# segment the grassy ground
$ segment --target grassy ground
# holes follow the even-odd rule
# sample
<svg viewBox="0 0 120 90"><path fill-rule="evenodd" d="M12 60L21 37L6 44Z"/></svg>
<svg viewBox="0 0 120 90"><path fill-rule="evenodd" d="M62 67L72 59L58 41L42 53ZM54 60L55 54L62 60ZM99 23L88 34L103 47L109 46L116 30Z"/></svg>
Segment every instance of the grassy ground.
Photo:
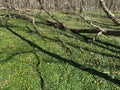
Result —
<svg viewBox="0 0 120 90"><path fill-rule="evenodd" d="M25 21L16 19L10 19L7 26L3 23L0 24L0 90L43 90L41 89L50 90L120 90L120 60L120 38L118 37L109 36L101 35L95 43L89 45L88 41L95 35L91 34L81 34L83 33L77 35L67 31L64 32L53 27L49 27L43 24L37 25L41 30L41 36L35 33L31 24ZM56 13L60 20L64 23L71 28L89 28L90 26L83 21L78 17L73 15L60 14ZM99 18L98 14L93 13L89 14L91 19L96 21L97 19L97 24L104 27L109 28L117 28L108 18L102 17ZM49 16L44 16L47 17Z"/></svg>

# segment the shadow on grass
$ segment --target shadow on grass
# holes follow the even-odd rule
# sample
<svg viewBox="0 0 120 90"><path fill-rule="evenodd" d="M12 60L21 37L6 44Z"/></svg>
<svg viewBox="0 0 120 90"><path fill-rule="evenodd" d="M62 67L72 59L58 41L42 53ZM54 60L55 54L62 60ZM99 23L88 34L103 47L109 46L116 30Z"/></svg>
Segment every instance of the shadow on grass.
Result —
<svg viewBox="0 0 120 90"><path fill-rule="evenodd" d="M109 50L112 52L113 52L117 54L120 52L119 48L120 50L120 47L119 46L111 44L106 42L102 42L99 40L95 41L98 42L93 44L95 45L102 48ZM83 49L87 51L93 52L98 54L102 54L101 55L113 58L120 59L120 56L114 55L110 54L112 55L109 54L104 52L100 52L96 50L94 50L84 47L81 46L82 50ZM42 38L44 39L48 39L48 40L60 43L60 44L63 43L60 39L54 39L44 36L41 35ZM74 44L68 43L64 43L74 48L79 50L80 48L79 46L75 46ZM83 42L88 42L89 39L92 39L86 36L80 35L84 38ZM116 50L106 47L107 46L110 46L114 48L117 48L119 50ZM103 45L100 44L102 43L103 44L105 44ZM80 38L80 37L79 36L79 38ZM105 46L104 45L105 45L107 45Z"/></svg>
<svg viewBox="0 0 120 90"><path fill-rule="evenodd" d="M107 47L106 47L102 45L100 45L101 43L107 46L110 46L119 50L120 50L120 46L119 45L115 45L107 42L103 42L99 40L94 41L98 43L92 43L95 45L101 47L105 49L107 49L113 52L117 52L116 53L120 52L120 51L116 51ZM84 41L88 42L88 40L92 39L90 38L89 37L84 35L78 34L80 36L84 39Z"/></svg>
<svg viewBox="0 0 120 90"><path fill-rule="evenodd" d="M113 78L110 76L106 74L91 68L87 67L75 62L72 60L64 58L58 55L51 52L47 51L46 50L42 48L38 45L29 40L25 38L19 34L15 32L10 28L7 26L6 27L7 31L8 30L15 35L25 42L29 44L30 46L35 48L48 55L54 58L56 58L56 59L65 63L67 63L72 66L78 69L89 73L97 76L105 79L106 80L107 80L119 86L120 86L120 80L118 79Z"/></svg>
<svg viewBox="0 0 120 90"><path fill-rule="evenodd" d="M44 90L44 86L45 88L44 84L44 80L42 76L40 70L39 72L40 59L36 52L34 52L34 54L37 60L36 69L36 73L37 71L40 81L41 82L39 82L42 90Z"/></svg>
<svg viewBox="0 0 120 90"><path fill-rule="evenodd" d="M12 27L10 28L15 27L19 27L16 25L9 24L8 27ZM6 26L1 23L0 24L1 29L2 28L6 28Z"/></svg>
<svg viewBox="0 0 120 90"><path fill-rule="evenodd" d="M112 23L102 22L101 22L93 20L94 24L95 22L96 24L102 26L100 27L104 27L108 29L109 29L113 28L111 29L116 29L115 25L116 26L115 24L111 22Z"/></svg>
<svg viewBox="0 0 120 90"><path fill-rule="evenodd" d="M25 27L28 31L28 33L35 33L35 31L34 31L29 27L27 26Z"/></svg>
<svg viewBox="0 0 120 90"><path fill-rule="evenodd" d="M94 45L111 51L115 53L119 53L120 52L120 46L119 45L115 45L107 42L104 42L100 40L96 40L95 43L93 43ZM93 39L89 37L90 36L82 35L82 34L73 34L77 39L81 39L82 42L85 42L89 44L89 40ZM111 47L110 49L109 47ZM110 46L108 47L108 46ZM113 48L115 48L113 49ZM82 38L82 39L81 38Z"/></svg>
<svg viewBox="0 0 120 90"><path fill-rule="evenodd" d="M93 52L97 54L102 54L100 55L105 56L113 58L120 59L120 56L115 55L111 55L107 53L98 51L96 50L92 50L88 48L80 47L83 49L87 51ZM69 43L68 45L73 47L77 49L81 49L80 48L79 46L75 46L75 45Z"/></svg>
<svg viewBox="0 0 120 90"><path fill-rule="evenodd" d="M11 55L5 59L4 60L0 60L0 63L5 63L11 59L12 61L12 58L18 55L29 53L33 53L35 51L33 50L29 50L31 51L25 51L17 53L19 52L17 52ZM38 50L34 50L36 51L38 51Z"/></svg>

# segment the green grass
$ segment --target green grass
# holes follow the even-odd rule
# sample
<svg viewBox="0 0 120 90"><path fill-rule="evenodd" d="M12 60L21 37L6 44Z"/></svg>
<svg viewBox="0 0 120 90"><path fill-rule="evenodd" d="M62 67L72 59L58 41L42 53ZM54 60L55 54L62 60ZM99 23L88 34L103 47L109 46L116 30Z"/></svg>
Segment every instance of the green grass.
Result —
<svg viewBox="0 0 120 90"><path fill-rule="evenodd" d="M118 37L109 36L101 35L95 43L89 45L88 40L91 39L95 35L91 34L73 34L67 31L62 31L53 27L50 27L42 24L38 24L38 26L41 30L41 35L38 35L35 33L31 24L25 21L16 19L10 19L8 23L8 27L7 29L4 23L0 23L0 90L41 90L42 86L46 90L119 90L120 88L120 51L120 38ZM59 13L54 15L57 15L61 21L71 28L88 28L91 27L79 18L73 15L68 15ZM90 15L93 20L97 20L98 23L105 28L110 27L117 28L107 17L105 23L103 18L97 18ZM38 67L40 73L40 77L36 70L36 66L39 61L40 63ZM103 24L107 24L106 26ZM49 16L44 16L47 17Z"/></svg>

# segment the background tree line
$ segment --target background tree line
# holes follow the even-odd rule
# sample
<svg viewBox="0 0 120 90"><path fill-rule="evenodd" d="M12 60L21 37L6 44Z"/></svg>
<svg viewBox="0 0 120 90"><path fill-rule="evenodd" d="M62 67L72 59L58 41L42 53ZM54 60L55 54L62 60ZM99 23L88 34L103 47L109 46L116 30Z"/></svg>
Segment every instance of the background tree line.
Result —
<svg viewBox="0 0 120 90"><path fill-rule="evenodd" d="M82 7L82 9L84 8L86 10L98 10L100 9L100 5L99 0L40 0L44 8L50 10L67 10L65 9L70 10L72 8L75 10L81 10ZM22 9L38 9L39 7L38 0L0 0L0 7L3 7L7 5L10 7L12 7ZM119 10L120 8L120 0L105 0L105 2L107 6L110 10Z"/></svg>

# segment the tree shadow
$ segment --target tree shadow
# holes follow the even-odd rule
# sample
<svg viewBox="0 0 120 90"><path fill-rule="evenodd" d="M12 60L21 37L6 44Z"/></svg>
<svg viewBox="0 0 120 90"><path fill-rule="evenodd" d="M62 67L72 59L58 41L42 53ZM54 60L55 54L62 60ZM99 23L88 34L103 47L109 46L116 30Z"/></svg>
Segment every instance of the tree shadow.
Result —
<svg viewBox="0 0 120 90"><path fill-rule="evenodd" d="M34 33L36 32L29 27L27 26L25 27L28 31L28 33Z"/></svg>
<svg viewBox="0 0 120 90"><path fill-rule="evenodd" d="M110 51L116 53L117 55L110 55L111 54L105 53L105 52L100 52L96 50L91 50L87 48L82 47L84 49L88 51L89 51L103 55L103 56L107 56L113 58L113 57L117 59L120 59L119 52L120 52L120 46L119 45L115 45L107 42L104 42L100 40L99 39L95 41L95 43L93 43L96 46L103 48ZM76 38L80 39L79 38L82 38L83 40L80 41L85 42L89 44L91 44L89 43L89 40L91 40L92 38L90 38L89 36L83 35L82 34L76 34L76 35L74 34ZM68 43L68 45L69 45L77 49L79 49L79 46L75 46L75 45ZM110 46L110 47L107 46ZM110 48L111 47L111 48ZM114 49L113 49L114 48Z"/></svg>
<svg viewBox="0 0 120 90"><path fill-rule="evenodd" d="M15 27L19 27L16 25L9 24L8 27L12 27L10 28ZM1 23L0 22L0 27L5 28L7 27Z"/></svg>
<svg viewBox="0 0 120 90"><path fill-rule="evenodd" d="M40 81L39 82L42 90L44 90L45 86L44 85L44 80L41 74L41 71L39 71L39 66L41 62L40 63L40 59L36 52L34 52L34 54L37 60L36 69L36 71L39 77Z"/></svg>
<svg viewBox="0 0 120 90"><path fill-rule="evenodd" d="M109 50L113 52L119 53L120 51L120 46L119 45L115 45L110 43L101 41L101 40L98 39L94 42L96 43L92 43L95 45L105 49ZM79 34L77 34L83 38L83 42L90 43L88 41L92 39L92 38L89 37L84 35ZM112 49L107 46L113 47L111 48L116 48L117 50ZM104 47L104 45L105 45L105 46Z"/></svg>
<svg viewBox="0 0 120 90"><path fill-rule="evenodd" d="M29 53L32 53L39 50L31 50L29 51L18 52L14 53L6 58L7 59L0 60L0 63L5 63L9 61L10 60L12 60L12 58L18 55Z"/></svg>
<svg viewBox="0 0 120 90"><path fill-rule="evenodd" d="M72 66L78 69L89 73L97 76L106 79L104 80L108 80L108 81L113 83L119 86L120 86L120 80L115 78L113 78L110 76L106 74L91 68L87 67L75 62L74 60L67 59L56 54L48 51L42 48L38 45L31 41L25 38L19 34L17 33L7 26L6 25L6 29L10 31L12 33L17 37L19 38L30 45L30 46L39 50L43 53L44 53L54 58L56 58L56 59L65 63L67 63Z"/></svg>
<svg viewBox="0 0 120 90"><path fill-rule="evenodd" d="M92 21L93 23L97 23L95 24L102 26L100 27L105 27L105 28L110 29L113 28L111 29L116 29L115 25L116 26L114 23L111 23L101 22L93 20Z"/></svg>
<svg viewBox="0 0 120 90"><path fill-rule="evenodd" d="M88 48L82 47L81 45L81 48L87 51L93 52L97 54L102 54L100 55L105 56L113 58L120 59L120 56L115 55L111 55L107 53L103 52L100 52L96 50L91 50ZM76 46L72 44L68 43L68 45L73 47L77 49L81 49L80 48L79 46Z"/></svg>
<svg viewBox="0 0 120 90"><path fill-rule="evenodd" d="M118 48L120 47L106 42L102 42L99 40L95 41L98 42L93 44L95 45L102 48L109 50L112 52L116 53L117 55L120 51L118 50L120 49L116 50L106 47L108 45L109 46L116 48ZM81 48L87 51L93 52L99 54L104 55L102 56L107 56L113 58L120 59L120 58L119 54L118 56L116 55L111 55L107 53L103 52L100 52L96 50L91 49L81 46ZM42 35L40 36L44 39L47 39L51 41L57 42L61 44L64 42L59 39L53 39ZM70 43L64 43L78 50L80 49L80 47ZM80 35L83 36L84 40L82 41L88 43L88 40L92 39L86 36ZM98 43L103 43L101 45ZM104 46L105 44L106 46ZM103 46L103 44L104 44L104 45Z"/></svg>

